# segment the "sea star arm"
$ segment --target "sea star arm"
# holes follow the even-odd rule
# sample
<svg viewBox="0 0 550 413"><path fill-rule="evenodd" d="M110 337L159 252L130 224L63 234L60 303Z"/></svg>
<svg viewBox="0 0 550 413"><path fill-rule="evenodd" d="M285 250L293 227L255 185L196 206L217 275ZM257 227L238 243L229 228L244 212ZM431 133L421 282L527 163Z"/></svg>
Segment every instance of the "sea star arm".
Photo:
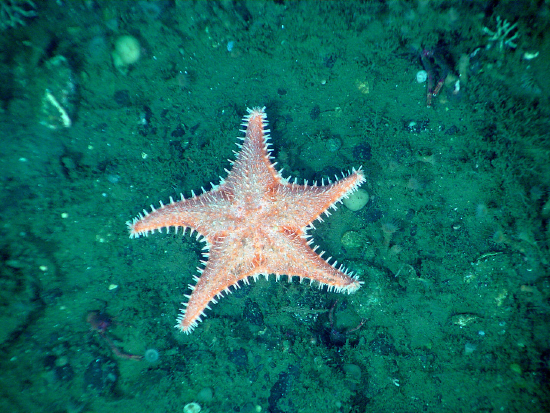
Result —
<svg viewBox="0 0 550 413"><path fill-rule="evenodd" d="M246 135L242 138L243 142L239 147L239 151L236 155L236 159L232 164L232 168L229 172L226 181L229 187L241 189L235 191L236 193L245 192L251 188L261 188L265 190L276 185L280 181L280 177L271 160L269 146L270 131L267 127L267 121L265 112L265 108L255 108L253 109L248 109L248 115L244 118L241 126L246 127L246 129L240 130Z"/></svg>
<svg viewBox="0 0 550 413"><path fill-rule="evenodd" d="M247 284L249 276L255 276L259 275L257 271L258 266L254 259L248 258L255 254L250 253L252 245L247 246L240 242L236 242L235 237L222 235L216 236L213 240L204 269L199 269L200 275L193 277L197 284L188 286L192 291L191 295L185 295L189 302L184 302L175 327L186 333L190 333L205 316L204 309L210 309L209 303L217 303L217 299L222 297L223 292L230 293L230 287L238 288L238 282L243 279Z"/></svg>
<svg viewBox="0 0 550 413"><path fill-rule="evenodd" d="M175 202L170 197L170 204L166 205L160 203L160 208L156 209L151 205L151 212L144 210L142 214L132 220L127 222L131 238L135 238L152 233L156 230L161 231L164 227L168 233L170 227L183 228L184 233L187 228L191 228L191 232L195 230L208 239L210 234L216 230L216 226L224 224L220 222L213 222L209 217L209 208L223 209L230 203L230 194L225 190L218 189L187 199L182 198L180 202Z"/></svg>
<svg viewBox="0 0 550 413"><path fill-rule="evenodd" d="M326 285L329 291L344 292L352 293L359 289L362 282L342 265L338 265L336 261L329 263L330 257L326 260L322 258L323 252L319 255L311 247L305 237L289 229L282 229L281 236L285 238L284 249L278 254L280 259L272 260L268 263L265 273L275 273L277 277L281 274L289 275L289 279L295 276L299 277L300 281L304 279L309 279L318 283L320 287ZM299 257L299 259L293 259L293 257Z"/></svg>
<svg viewBox="0 0 550 413"><path fill-rule="evenodd" d="M351 174L340 180L331 184L322 186L312 185L314 186L291 184L281 184L278 188L276 196L279 205L285 210L278 215L285 217L296 225L298 222L300 227L305 227L309 225L317 219L320 219L320 215L324 212L328 215L330 215L328 208L336 209L336 205L339 201L355 191L365 180L364 174L362 170L354 170Z"/></svg>

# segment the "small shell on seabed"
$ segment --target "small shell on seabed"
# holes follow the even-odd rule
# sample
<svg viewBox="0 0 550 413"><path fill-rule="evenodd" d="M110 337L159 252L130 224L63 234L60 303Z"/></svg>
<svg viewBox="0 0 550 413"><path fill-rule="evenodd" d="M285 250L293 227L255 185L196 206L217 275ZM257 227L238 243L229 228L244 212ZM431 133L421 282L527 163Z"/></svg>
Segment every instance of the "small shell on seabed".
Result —
<svg viewBox="0 0 550 413"><path fill-rule="evenodd" d="M193 402L185 405L183 409L183 413L198 413L202 411L201 406L197 403Z"/></svg>
<svg viewBox="0 0 550 413"><path fill-rule="evenodd" d="M417 72L416 77L416 81L419 83L423 83L427 81L428 75L427 71L423 70L421 70Z"/></svg>
<svg viewBox="0 0 550 413"><path fill-rule="evenodd" d="M465 327L472 323L472 322L476 321L481 318L480 317L474 314L470 313L463 313L459 314L456 314L451 317L451 323L460 327Z"/></svg>

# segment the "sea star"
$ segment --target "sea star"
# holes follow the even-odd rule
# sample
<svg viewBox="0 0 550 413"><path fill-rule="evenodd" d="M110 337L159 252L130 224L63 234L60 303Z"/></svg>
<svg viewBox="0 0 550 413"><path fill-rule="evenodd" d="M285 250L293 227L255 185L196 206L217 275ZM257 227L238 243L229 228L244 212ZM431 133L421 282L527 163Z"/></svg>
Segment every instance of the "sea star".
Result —
<svg viewBox="0 0 550 413"><path fill-rule="evenodd" d="M275 274L277 281L283 273L287 275L290 281L295 276L302 280L307 278L331 290L350 293L356 291L362 283L357 277L335 262L329 264L331 257L325 260L315 252L318 247L311 248L312 240L307 232L323 212L328 216L330 207L336 209L336 203L358 188L365 180L362 169L356 170L336 182L327 184L299 185L284 178L277 171L270 155L265 107L250 109L241 126L245 127L243 141L226 179L209 191L187 199L181 196L181 201L175 202L171 197L169 205L160 204L160 209L151 208L151 212L146 211L127 223L131 239L172 227L190 229L191 235L195 230L205 241L203 267L198 269L200 276L194 278L196 285L188 285L192 291L179 316L175 327L188 334L199 324L210 302L216 303L224 291L228 293L230 285L237 289L239 280L248 283L248 276L255 280L261 275Z"/></svg>

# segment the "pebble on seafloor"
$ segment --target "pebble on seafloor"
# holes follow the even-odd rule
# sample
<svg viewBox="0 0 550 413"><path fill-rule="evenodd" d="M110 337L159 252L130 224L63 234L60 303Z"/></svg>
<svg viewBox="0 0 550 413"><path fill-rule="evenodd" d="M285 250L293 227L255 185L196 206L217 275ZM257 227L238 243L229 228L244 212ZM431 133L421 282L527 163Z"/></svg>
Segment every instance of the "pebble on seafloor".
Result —
<svg viewBox="0 0 550 413"><path fill-rule="evenodd" d="M135 37L128 35L124 35L117 38L114 43L114 49L112 52L113 65L121 74L126 75L130 66L136 63L139 59L141 55L141 47L139 42Z"/></svg>
<svg viewBox="0 0 550 413"><path fill-rule="evenodd" d="M364 236L363 236L357 231L350 230L345 232L341 238L341 243L343 247L347 250L359 250L364 246L365 242Z"/></svg>
<svg viewBox="0 0 550 413"><path fill-rule="evenodd" d="M363 189L359 189L349 195L349 197L342 200L343 204L349 209L353 211L357 211L361 209L368 203L369 199L369 195L367 191Z"/></svg>

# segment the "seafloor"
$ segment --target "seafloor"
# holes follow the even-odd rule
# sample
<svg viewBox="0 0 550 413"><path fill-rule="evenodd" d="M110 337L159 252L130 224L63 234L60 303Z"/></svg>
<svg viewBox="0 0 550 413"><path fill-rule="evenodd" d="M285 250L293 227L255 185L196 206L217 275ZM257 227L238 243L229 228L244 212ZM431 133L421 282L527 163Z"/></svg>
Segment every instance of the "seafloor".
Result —
<svg viewBox="0 0 550 413"><path fill-rule="evenodd" d="M227 1L10 1L1 4L0 59L1 84L0 211L0 412L182 412L186 403L197 402L204 412L549 412L550 348L550 165L550 5L548 1ZM129 239L126 222L149 205L217 183L234 156L242 115L252 106L266 106L276 161L285 174L312 181L361 166L367 175L368 204L356 213L342 206L312 233L320 248L359 274L365 285L354 295L339 295L304 284L259 280L220 300L190 336L173 328L183 296L197 271L202 245L189 236L159 234L135 240ZM131 66L114 68L111 54L116 38L129 34L139 41L141 58ZM415 75L424 68L431 79L419 84Z"/></svg>

